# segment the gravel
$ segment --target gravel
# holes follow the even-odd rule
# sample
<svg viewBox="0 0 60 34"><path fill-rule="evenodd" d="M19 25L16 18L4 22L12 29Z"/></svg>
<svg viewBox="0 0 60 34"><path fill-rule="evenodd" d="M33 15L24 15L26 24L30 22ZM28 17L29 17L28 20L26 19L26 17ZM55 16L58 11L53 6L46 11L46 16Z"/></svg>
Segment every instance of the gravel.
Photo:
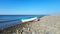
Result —
<svg viewBox="0 0 60 34"><path fill-rule="evenodd" d="M19 30L19 34L60 34L60 15L51 15L49 16L45 16L41 18L40 19L39 21L35 21L31 22L23 23L18 26L12 27L14 28L9 29L7 30L10 31L12 29L12 31L15 27L15 29ZM7 32L7 31L6 30L6 32ZM15 33L16 33L16 32L15 31Z"/></svg>
<svg viewBox="0 0 60 34"><path fill-rule="evenodd" d="M45 16L41 18L40 17L40 21L34 22L32 22L26 23L22 29L24 31L21 33L26 34L60 34L60 15L53 15L49 16Z"/></svg>

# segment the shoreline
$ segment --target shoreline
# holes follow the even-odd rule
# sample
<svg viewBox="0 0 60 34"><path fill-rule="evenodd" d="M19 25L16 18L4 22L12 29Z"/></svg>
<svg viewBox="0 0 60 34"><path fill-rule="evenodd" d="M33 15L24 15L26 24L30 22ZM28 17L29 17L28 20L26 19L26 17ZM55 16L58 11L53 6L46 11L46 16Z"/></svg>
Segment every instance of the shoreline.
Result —
<svg viewBox="0 0 60 34"><path fill-rule="evenodd" d="M22 26L24 26L23 24L25 24L30 22L37 22L38 21L38 18L37 17L29 19L26 21L21 23L14 26L12 26L4 29L6 29L0 30L0 33L6 33L6 32L8 33L9 31L11 32L11 31L18 29L18 28L22 28ZM22 25L21 24L22 24ZM20 27L21 26L21 27Z"/></svg>
<svg viewBox="0 0 60 34"><path fill-rule="evenodd" d="M40 19L36 21L36 20L26 22L19 24L16 25L5 29L5 30L2 31L2 33L7 34L14 34L12 33L19 34L60 34L60 27L59 29L60 25L60 15L49 15L51 16L46 16L39 18Z"/></svg>

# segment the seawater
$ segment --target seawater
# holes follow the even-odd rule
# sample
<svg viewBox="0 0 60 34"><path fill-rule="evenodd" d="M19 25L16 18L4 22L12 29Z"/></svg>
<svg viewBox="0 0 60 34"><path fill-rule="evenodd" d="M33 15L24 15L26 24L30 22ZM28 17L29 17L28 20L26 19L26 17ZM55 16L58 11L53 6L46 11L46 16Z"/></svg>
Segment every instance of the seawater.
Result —
<svg viewBox="0 0 60 34"><path fill-rule="evenodd" d="M3 29L11 26L15 26L14 25L22 23L21 20L24 19L22 20L29 19L35 17L40 17L41 16L41 17L45 15L1 15L0 16L0 29Z"/></svg>

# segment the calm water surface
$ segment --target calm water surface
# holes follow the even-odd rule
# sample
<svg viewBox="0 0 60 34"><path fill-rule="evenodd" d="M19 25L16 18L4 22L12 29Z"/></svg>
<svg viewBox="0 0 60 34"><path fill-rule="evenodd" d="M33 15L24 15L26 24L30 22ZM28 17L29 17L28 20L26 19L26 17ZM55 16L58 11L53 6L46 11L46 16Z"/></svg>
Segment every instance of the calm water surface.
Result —
<svg viewBox="0 0 60 34"><path fill-rule="evenodd" d="M8 27L13 26L22 22L20 21L23 19L27 19L35 17L39 17L40 16L41 17L45 15L0 15L0 29L3 29Z"/></svg>

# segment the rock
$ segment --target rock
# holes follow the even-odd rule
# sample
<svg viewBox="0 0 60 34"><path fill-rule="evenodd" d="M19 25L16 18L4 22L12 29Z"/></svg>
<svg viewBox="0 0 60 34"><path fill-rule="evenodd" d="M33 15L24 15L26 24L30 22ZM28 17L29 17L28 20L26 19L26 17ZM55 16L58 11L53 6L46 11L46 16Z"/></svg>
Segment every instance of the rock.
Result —
<svg viewBox="0 0 60 34"><path fill-rule="evenodd" d="M30 30L30 31L27 29L29 32L32 32L32 34L60 34L60 15L53 15L49 16L45 16L39 19L41 20L37 22L32 22L26 23L25 27L26 25L25 29L26 28L28 27Z"/></svg>
<svg viewBox="0 0 60 34"><path fill-rule="evenodd" d="M60 34L60 15L50 15L50 16L45 16L40 18L40 21L32 21L32 22L23 23L19 25L19 27L15 26L13 29L15 30L15 29L18 29L18 31L19 33L18 34ZM14 28L16 28L14 29ZM11 28L12 29L12 28ZM9 30L9 29L8 30ZM7 31L6 32L7 32Z"/></svg>

